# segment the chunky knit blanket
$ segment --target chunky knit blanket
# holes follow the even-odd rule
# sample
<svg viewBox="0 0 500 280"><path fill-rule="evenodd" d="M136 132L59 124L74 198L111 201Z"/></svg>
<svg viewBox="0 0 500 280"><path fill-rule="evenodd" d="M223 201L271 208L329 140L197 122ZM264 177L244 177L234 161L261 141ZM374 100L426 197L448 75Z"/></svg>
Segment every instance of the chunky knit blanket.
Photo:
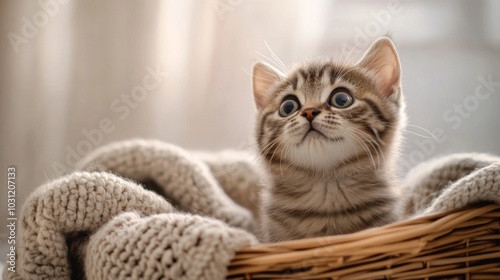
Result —
<svg viewBox="0 0 500 280"><path fill-rule="evenodd" d="M172 145L156 141L136 140L116 143L97 149L79 164L79 171L46 183L35 190L24 204L20 220L21 228L18 238L16 273L4 270L4 279L224 279L231 260L239 249L257 243L255 227L259 201L260 175L251 156L239 153L225 152L217 154L190 153ZM416 167L408 176L402 189L402 209L408 218L462 207L482 201L500 203L500 158L481 154L459 154L431 161Z"/></svg>

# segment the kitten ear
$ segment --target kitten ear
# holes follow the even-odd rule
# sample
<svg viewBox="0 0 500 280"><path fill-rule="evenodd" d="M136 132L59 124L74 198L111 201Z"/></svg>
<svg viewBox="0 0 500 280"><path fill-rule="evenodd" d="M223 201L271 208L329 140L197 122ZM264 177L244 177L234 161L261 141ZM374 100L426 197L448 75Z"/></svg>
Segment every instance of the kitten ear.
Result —
<svg viewBox="0 0 500 280"><path fill-rule="evenodd" d="M271 86L283 78L283 74L271 66L262 62L256 62L253 66L253 91L255 102L257 106L258 110L260 110L265 107L268 101L268 96Z"/></svg>
<svg viewBox="0 0 500 280"><path fill-rule="evenodd" d="M385 96L392 96L394 92L399 92L401 72L399 59L395 48L391 40L386 37L382 37L373 43L369 50L365 53L363 57L357 64L357 66L365 68L374 74L381 87L382 91Z"/></svg>

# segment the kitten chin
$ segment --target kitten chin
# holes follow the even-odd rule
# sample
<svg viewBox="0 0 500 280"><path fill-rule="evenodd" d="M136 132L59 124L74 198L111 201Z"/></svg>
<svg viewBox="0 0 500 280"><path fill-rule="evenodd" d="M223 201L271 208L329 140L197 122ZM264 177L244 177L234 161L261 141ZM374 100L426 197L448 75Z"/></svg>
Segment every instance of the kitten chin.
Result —
<svg viewBox="0 0 500 280"><path fill-rule="evenodd" d="M308 62L285 74L266 64L256 63L253 70L253 90L258 112L256 131L256 140L260 156L269 176L269 182L262 192L261 229L264 241L278 241L337 234L349 233L393 222L397 220L393 165L397 154L402 127L405 121L404 104L400 83L401 70L398 56L392 42L387 38L381 38L374 43L357 64L341 64L326 60Z"/></svg>

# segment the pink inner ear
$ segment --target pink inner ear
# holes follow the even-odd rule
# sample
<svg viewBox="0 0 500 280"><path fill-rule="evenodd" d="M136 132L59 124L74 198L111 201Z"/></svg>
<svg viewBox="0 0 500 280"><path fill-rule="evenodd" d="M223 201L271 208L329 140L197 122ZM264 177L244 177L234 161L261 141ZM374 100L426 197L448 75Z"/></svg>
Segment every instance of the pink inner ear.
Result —
<svg viewBox="0 0 500 280"><path fill-rule="evenodd" d="M262 109L263 108L267 105L268 99L267 95L269 90L272 85L272 81L266 80L269 78L262 75L258 76L254 76L254 82L253 87L255 103L256 103L258 109ZM258 72L260 73L254 73L257 74L262 74L262 72Z"/></svg>
<svg viewBox="0 0 500 280"><path fill-rule="evenodd" d="M254 95L255 101L257 105L258 109L261 109L267 105L267 98L263 95Z"/></svg>
<svg viewBox="0 0 500 280"><path fill-rule="evenodd" d="M258 62L254 65L253 74L253 90L255 102L259 110L263 108L267 105L268 101L268 96L271 86L280 79L281 76L280 73L270 66L266 64Z"/></svg>
<svg viewBox="0 0 500 280"><path fill-rule="evenodd" d="M399 85L400 79L400 70L399 59L393 45L389 39L385 38L381 38L372 45L358 64L360 66L374 73L377 78L377 81L382 91L385 96L391 96Z"/></svg>
<svg viewBox="0 0 500 280"><path fill-rule="evenodd" d="M391 65L384 65L380 70L379 74L381 87L384 95L389 96L393 94L395 90L395 86L397 86L399 82L399 72L397 66Z"/></svg>

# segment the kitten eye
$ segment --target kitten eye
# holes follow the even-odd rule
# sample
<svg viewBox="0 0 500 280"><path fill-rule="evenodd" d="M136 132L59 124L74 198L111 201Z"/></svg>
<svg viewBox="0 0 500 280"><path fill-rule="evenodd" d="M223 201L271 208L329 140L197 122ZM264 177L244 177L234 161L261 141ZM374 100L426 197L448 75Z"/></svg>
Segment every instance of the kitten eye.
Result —
<svg viewBox="0 0 500 280"><path fill-rule="evenodd" d="M279 113L281 117L285 117L289 116L295 112L299 109L300 105L297 99L292 97L291 97L287 97L282 103L279 110Z"/></svg>
<svg viewBox="0 0 500 280"><path fill-rule="evenodd" d="M346 89L337 89L332 92L332 93L329 101L330 105L335 107L338 108L346 108L350 106L354 101L353 97L350 95Z"/></svg>

